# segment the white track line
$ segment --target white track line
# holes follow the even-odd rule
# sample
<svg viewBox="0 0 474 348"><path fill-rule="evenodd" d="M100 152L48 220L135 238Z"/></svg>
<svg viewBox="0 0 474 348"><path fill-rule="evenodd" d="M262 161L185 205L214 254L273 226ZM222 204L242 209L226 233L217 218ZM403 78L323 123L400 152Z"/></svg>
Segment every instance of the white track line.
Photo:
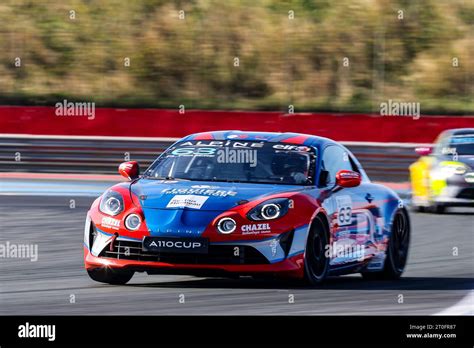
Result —
<svg viewBox="0 0 474 348"><path fill-rule="evenodd" d="M474 292L472 289L467 295L458 302L452 306L445 309L439 312L434 314L435 315L443 315L447 316L462 315L474 315Z"/></svg>

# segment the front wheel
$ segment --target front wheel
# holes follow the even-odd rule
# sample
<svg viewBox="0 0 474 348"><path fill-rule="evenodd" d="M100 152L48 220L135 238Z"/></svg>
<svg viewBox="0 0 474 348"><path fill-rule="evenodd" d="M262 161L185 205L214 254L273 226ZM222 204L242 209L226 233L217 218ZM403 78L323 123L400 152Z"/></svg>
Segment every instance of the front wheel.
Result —
<svg viewBox="0 0 474 348"><path fill-rule="evenodd" d="M390 238L383 270L375 272L363 272L362 275L365 279L383 280L398 279L404 271L407 259L410 236L410 224L408 214L403 210L398 210L395 215L392 226L392 232Z"/></svg>
<svg viewBox="0 0 474 348"><path fill-rule="evenodd" d="M304 261L305 281L312 285L316 285L322 283L328 274L329 266L329 258L326 252L329 239L329 232L320 217L316 217L308 236Z"/></svg>
<svg viewBox="0 0 474 348"><path fill-rule="evenodd" d="M125 270L115 270L108 268L99 268L97 269L87 270L88 274L90 278L97 282L106 283L114 285L123 285L127 283L133 277L134 273L133 271Z"/></svg>

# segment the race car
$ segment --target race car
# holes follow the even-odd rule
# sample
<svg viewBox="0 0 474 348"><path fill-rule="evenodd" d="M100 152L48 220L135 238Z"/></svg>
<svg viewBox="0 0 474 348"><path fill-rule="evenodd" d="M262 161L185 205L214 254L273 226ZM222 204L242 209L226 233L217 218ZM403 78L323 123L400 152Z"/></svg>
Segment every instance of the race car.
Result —
<svg viewBox="0 0 474 348"><path fill-rule="evenodd" d="M416 152L422 156L409 167L412 193L412 207L418 211L428 211L438 213L443 213L447 207L461 206L474 207L474 128L448 130L441 133L435 142L434 147L425 147L417 148Z"/></svg>
<svg viewBox="0 0 474 348"><path fill-rule="evenodd" d="M120 164L119 171L128 181L114 185L94 201L87 215L84 233L84 257L86 270L94 281L112 284L126 284L137 271L152 274L185 274L203 277L213 276L226 277L244 276L298 279L313 285L321 283L327 276L358 273L369 279L398 279L405 269L410 238L410 223L407 209L394 191L381 185L372 183L356 158L347 148L329 139L305 134L231 131L216 131L190 135L176 142L165 151L140 175L138 163L131 161Z"/></svg>

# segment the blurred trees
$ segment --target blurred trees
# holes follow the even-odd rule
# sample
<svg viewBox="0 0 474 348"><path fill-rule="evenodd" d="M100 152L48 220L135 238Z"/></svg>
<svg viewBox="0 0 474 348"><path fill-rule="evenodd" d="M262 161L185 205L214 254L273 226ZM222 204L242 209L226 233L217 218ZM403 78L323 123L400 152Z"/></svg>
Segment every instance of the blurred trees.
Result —
<svg viewBox="0 0 474 348"><path fill-rule="evenodd" d="M380 103L389 99L420 102L422 112L470 113L474 111L473 85L474 69L472 62L474 48L473 35L474 2L466 0L437 1L433 0L285 0L193 0L189 1L141 0L126 1L74 0L3 0L0 4L0 104L54 104L59 98L95 100L101 106L172 107L183 104L188 108L222 108L287 110L291 103L297 111L333 110L338 111L378 111Z"/></svg>

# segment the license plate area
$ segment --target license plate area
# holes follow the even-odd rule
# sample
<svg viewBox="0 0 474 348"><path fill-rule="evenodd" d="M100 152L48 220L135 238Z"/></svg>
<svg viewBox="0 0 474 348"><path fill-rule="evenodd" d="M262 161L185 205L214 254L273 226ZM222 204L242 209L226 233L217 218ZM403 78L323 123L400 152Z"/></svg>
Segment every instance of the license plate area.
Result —
<svg viewBox="0 0 474 348"><path fill-rule="evenodd" d="M195 254L207 254L209 245L208 239L204 238L180 237L144 237L142 244L143 251L151 253L172 253Z"/></svg>

